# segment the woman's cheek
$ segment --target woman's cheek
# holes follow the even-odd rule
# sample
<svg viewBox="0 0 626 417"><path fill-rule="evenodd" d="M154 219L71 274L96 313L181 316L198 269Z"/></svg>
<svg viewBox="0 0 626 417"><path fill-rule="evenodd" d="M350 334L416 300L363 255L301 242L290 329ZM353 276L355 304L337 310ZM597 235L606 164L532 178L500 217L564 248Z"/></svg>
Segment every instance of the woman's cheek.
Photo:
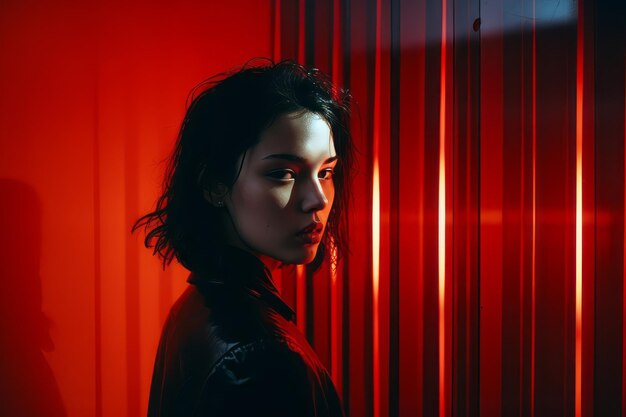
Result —
<svg viewBox="0 0 626 417"><path fill-rule="evenodd" d="M327 209L331 208L334 201L335 191L335 187L333 182L331 181L327 181L329 182L323 184L322 188L324 192L326 198L328 202Z"/></svg>
<svg viewBox="0 0 626 417"><path fill-rule="evenodd" d="M267 191L266 195L269 200L271 205L279 209L283 209L287 207L291 198L292 190L293 186L289 185L284 185L273 187Z"/></svg>

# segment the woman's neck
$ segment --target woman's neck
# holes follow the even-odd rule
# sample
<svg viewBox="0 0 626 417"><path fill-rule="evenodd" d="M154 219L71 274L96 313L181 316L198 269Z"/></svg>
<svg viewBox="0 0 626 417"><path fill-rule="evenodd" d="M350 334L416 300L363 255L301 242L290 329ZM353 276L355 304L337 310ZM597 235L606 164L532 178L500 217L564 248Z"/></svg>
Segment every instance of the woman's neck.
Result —
<svg viewBox="0 0 626 417"><path fill-rule="evenodd" d="M282 262L272 257L265 255L259 253L243 241L235 229L230 218L226 212L225 214L223 224L225 226L223 231L227 244L236 247L252 254L262 261L269 271L272 272L280 266Z"/></svg>

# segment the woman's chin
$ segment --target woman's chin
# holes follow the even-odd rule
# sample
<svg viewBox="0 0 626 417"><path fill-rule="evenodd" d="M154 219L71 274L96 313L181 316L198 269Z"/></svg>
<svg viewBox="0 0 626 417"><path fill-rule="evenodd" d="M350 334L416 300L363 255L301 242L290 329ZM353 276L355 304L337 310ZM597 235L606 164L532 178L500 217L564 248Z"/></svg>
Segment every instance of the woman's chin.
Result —
<svg viewBox="0 0 626 417"><path fill-rule="evenodd" d="M310 245L303 248L299 248L298 250L290 251L290 253L286 253L285 256L280 260L286 264L309 264L315 259L319 245Z"/></svg>

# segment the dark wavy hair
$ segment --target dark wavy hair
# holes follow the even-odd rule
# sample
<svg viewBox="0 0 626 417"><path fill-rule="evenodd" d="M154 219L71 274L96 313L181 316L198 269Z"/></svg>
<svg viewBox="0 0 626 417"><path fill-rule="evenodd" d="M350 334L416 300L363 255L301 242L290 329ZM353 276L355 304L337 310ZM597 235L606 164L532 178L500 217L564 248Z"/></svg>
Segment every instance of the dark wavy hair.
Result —
<svg viewBox="0 0 626 417"><path fill-rule="evenodd" d="M207 271L219 255L225 240L221 231L219 211L205 200L203 191L220 182L231 188L237 179L241 167L236 161L250 148L257 144L263 131L281 114L307 111L320 115L330 126L335 148L339 161L335 169L334 181L336 196L328 218L326 231L312 265L316 268L321 264L332 242L337 249L337 258L346 253L346 207L348 203L348 183L353 161L353 147L349 130L350 96L346 90L336 88L321 71L289 61L274 63L270 60L256 59L247 63L239 70L214 76L192 90L183 122L165 175L162 194L157 201L155 210L139 218L133 226L133 232L139 228L145 228L145 245L163 260L163 269L175 258L185 267L194 272Z"/></svg>

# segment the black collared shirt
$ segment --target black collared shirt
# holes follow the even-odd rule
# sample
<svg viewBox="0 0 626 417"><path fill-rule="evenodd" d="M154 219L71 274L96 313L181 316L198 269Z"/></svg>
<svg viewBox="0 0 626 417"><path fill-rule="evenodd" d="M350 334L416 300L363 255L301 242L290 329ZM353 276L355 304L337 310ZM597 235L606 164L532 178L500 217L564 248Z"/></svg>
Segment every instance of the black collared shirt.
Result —
<svg viewBox="0 0 626 417"><path fill-rule="evenodd" d="M260 260L252 254L233 247L227 247L211 273L200 275L192 273L188 280L190 285L172 307L163 329L154 368L148 410L148 417L191 416L275 416L342 417L343 413L337 393L329 375L306 340L294 324L295 313L281 298L271 279L271 274Z"/></svg>

